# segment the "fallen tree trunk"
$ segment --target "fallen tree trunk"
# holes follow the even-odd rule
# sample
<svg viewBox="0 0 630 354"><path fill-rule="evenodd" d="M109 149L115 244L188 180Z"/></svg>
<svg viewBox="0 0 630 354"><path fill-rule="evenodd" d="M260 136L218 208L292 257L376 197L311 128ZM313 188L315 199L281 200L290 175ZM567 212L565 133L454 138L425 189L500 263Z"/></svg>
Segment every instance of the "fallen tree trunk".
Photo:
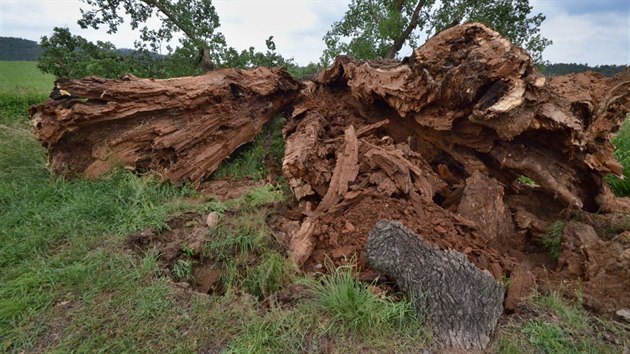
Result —
<svg viewBox="0 0 630 354"><path fill-rule="evenodd" d="M298 95L299 85L285 72L277 69L260 68L252 70L226 69L214 71L203 76L163 80L141 79L129 76L122 80L108 80L92 78L56 82L57 90L62 89L66 93L49 102L30 108L35 133L40 141L48 148L50 164L55 172L90 177L102 175L116 166L140 170L151 170L174 182L190 181L197 185L218 168L219 164L241 145L252 140L264 124L289 106Z"/></svg>
<svg viewBox="0 0 630 354"><path fill-rule="evenodd" d="M288 233L288 247L294 261L308 270L319 269L329 256L338 265L357 257L359 270L368 269L370 265L386 270L372 261L364 249L369 231L381 220L398 221L430 245L464 254L477 269L489 271L497 280L510 278L510 289L507 305L510 312L536 287L535 275L545 275L556 265L545 250L533 244L534 234L543 235L554 221L565 219L571 213L608 212L630 213L629 199L614 197L603 180L607 174L622 176L622 167L614 158L611 134L617 131L630 107L630 76L626 73L609 79L593 72L547 79L537 72L530 57L497 33L480 24L467 24L451 28L435 36L402 62L394 61L363 62L340 56L332 66L306 85L285 128L286 146L283 171L305 217L301 226ZM615 298L614 306L627 307L630 300L621 292L605 299ZM417 259L399 267L411 269L429 260ZM616 259L622 256L617 248L610 248L609 257ZM630 285L630 279L620 278L620 289ZM405 284L407 275L394 274L399 283ZM400 257L401 253L388 253L380 259ZM430 292L440 293L430 285ZM461 341L466 347L472 341Z"/></svg>
<svg viewBox="0 0 630 354"><path fill-rule="evenodd" d="M519 205L519 200L511 195L536 194L525 198L550 200L549 206L589 211L627 211L627 201L616 202L603 180L607 174L622 176L622 167L614 158L610 136L624 119L630 99L630 81L628 75L608 78L592 73L549 79L538 74L528 54L482 24L467 24L451 28L435 36L402 63L394 61L362 62L342 57L306 86L285 130L286 148L283 171L309 220L311 236L293 257L299 264L313 257L312 263L321 262L331 249L352 250L364 243L368 231L380 218L398 220L444 248L453 248L468 254L472 262L498 276L513 269L513 262L493 250L520 228L512 222L511 213L521 208L538 216L544 208ZM348 160L346 150L348 129L368 132L357 137L357 155ZM518 181L528 177L536 187L532 189ZM335 197L331 206L331 189ZM309 238L300 232L301 240Z"/></svg>
<svg viewBox="0 0 630 354"><path fill-rule="evenodd" d="M103 80L94 78L59 82L68 95L30 109L36 134L47 148L54 171L96 177L116 165L156 171L171 181L189 180L198 185L236 148L253 137L264 122L285 108L293 108L284 130L286 146L282 170L298 202L286 219L285 243L294 262L308 270L319 269L329 256L337 265L357 256L359 270L369 269L365 249L369 231L381 220L399 221L410 231L402 233L409 247L428 256L408 264L437 263L433 249L452 250L464 255L473 266L465 265L467 274L491 274L495 280L511 277L507 305L511 311L536 285L536 269L553 269L553 260L530 247L534 234L544 234L552 223L570 213L630 212L630 200L615 198L604 182L606 174L623 175L621 166L613 157L611 134L617 131L630 105L630 76L626 73L609 79L592 72L547 79L537 72L528 54L482 24L455 25L432 38L402 62L392 60L363 62L341 56L315 79L298 84L281 70L261 68L249 71L222 69L201 77L166 80ZM488 317L482 330L470 335L460 331L456 338L440 332L448 345L483 347L494 317ZM627 294L613 294L605 300L629 307ZM402 283L413 283L411 275L384 267ZM450 328L442 317L445 311L432 322L444 331ZM605 256L617 260L624 247L609 247L617 251ZM413 246L411 232L422 236L421 246ZM616 289L627 289L630 281L626 276ZM430 289L430 293L441 294L449 287ZM434 281L428 278L419 282L432 288ZM490 299L495 305L498 292ZM608 269L621 269L616 263Z"/></svg>

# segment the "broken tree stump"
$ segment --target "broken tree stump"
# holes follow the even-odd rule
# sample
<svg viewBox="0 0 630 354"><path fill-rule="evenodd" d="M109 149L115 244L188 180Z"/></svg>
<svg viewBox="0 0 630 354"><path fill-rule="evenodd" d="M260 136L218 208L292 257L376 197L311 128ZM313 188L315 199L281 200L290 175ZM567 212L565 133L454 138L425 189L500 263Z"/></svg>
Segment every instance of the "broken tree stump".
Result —
<svg viewBox="0 0 630 354"><path fill-rule="evenodd" d="M375 225L369 234L366 247L366 253L369 266L378 271L393 277L403 291L411 297L419 314L425 314L437 342L443 346L467 349L485 349L503 311L504 288L489 272L480 270L469 261L464 254L452 251L444 251L432 245L397 222L381 221Z"/></svg>
<svg viewBox="0 0 630 354"><path fill-rule="evenodd" d="M62 80L55 82L57 86L69 92L70 96L31 107L30 112L36 136L48 148L49 162L55 172L88 177L100 176L117 166L139 170L153 170L172 182L191 181L196 186L218 168L219 164L241 145L252 140L264 124L289 106L298 94L300 85L281 69L257 68L252 70L222 69L197 77L187 77L163 80L143 79L127 76L122 80L108 80L92 77L79 80Z"/></svg>

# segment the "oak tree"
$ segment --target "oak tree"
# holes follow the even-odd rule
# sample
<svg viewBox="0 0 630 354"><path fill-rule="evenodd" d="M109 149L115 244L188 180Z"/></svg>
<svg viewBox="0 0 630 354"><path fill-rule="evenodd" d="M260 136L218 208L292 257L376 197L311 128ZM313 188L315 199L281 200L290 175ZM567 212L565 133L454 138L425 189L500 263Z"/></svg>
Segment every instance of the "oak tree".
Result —
<svg viewBox="0 0 630 354"><path fill-rule="evenodd" d="M82 0L85 4L90 5L90 9L81 9L82 17L78 22L82 28L91 27L97 29L102 25L108 25L108 33L115 33L124 21L122 14L126 13L130 18L131 28L140 30L140 40L136 42L136 47L146 49L147 47L153 51L158 51L164 44L169 51L173 49L167 44L177 32L185 35L180 40L183 47L196 51L205 71L209 71L214 68L219 51L225 47L225 38L221 32L216 31L220 24L215 8L210 0ZM151 28L146 24L152 17L160 20L159 28Z"/></svg>
<svg viewBox="0 0 630 354"><path fill-rule="evenodd" d="M340 54L347 54L360 59L394 58L404 45L417 48L419 40L425 36L430 37L444 29L465 22L481 22L493 28L519 46L526 48L535 61L540 62L542 51L552 42L540 35L540 26L546 17L541 13L531 15L532 9L527 0L352 0L343 18L333 24L324 37L326 48L321 59L326 64Z"/></svg>

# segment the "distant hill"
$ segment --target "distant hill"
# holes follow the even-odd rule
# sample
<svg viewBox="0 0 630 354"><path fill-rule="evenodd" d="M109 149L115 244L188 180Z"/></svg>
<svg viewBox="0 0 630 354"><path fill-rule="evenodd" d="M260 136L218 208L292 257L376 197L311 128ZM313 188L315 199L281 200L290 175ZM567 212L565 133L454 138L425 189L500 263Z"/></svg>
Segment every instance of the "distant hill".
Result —
<svg viewBox="0 0 630 354"><path fill-rule="evenodd" d="M32 61L37 60L42 52L41 48L37 42L20 38L8 37L0 37L0 60L7 61Z"/></svg>
<svg viewBox="0 0 630 354"><path fill-rule="evenodd" d="M568 63L570 64L562 63L558 63L556 64L550 64L542 66L542 72L547 76L557 76L583 72L588 71L592 71L601 73L606 76L613 76L616 74L628 69L628 65L601 65L593 67L584 64Z"/></svg>

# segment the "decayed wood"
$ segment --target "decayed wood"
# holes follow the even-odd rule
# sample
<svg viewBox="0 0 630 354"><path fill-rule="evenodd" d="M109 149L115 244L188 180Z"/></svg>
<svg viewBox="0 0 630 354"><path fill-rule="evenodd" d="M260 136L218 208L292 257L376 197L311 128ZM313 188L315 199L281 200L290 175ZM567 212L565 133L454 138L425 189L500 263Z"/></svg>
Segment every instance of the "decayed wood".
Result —
<svg viewBox="0 0 630 354"><path fill-rule="evenodd" d="M306 85L285 130L287 138L283 170L297 199L325 205L325 209L342 216L351 207L342 194L336 193L338 207L331 206L328 198L334 167L338 166L343 132L351 125L358 133L360 171L356 178L348 184L348 191L355 201L361 195L394 198L412 205L418 213L437 204L445 209L435 223L438 230L432 233L436 239L445 240L441 232L446 224L466 224L483 234L482 240L473 246L485 249L513 234L515 229L510 210L501 200L522 191L517 180L521 176L532 178L538 189L565 207L593 211L627 211L628 201L613 197L605 185L603 176L610 174L621 176L622 170L614 158L610 135L620 126L630 105L630 77L626 74L611 79L591 73L549 79L538 73L526 52L484 25L472 23L453 27L438 34L417 50L403 63L395 61L363 62L340 56L332 66ZM481 264L487 263L473 252L469 254ZM331 236L311 235L321 240Z"/></svg>
<svg viewBox="0 0 630 354"><path fill-rule="evenodd" d="M164 178L175 182L190 181L197 184L217 169L220 163L241 145L253 139L263 125L291 104L299 90L299 84L282 70L259 68L253 70L221 69L202 76L163 80L141 79L129 76L122 80L108 80L93 78L56 82L58 86L71 93L71 97L47 102L31 108L34 131L40 141L48 148L50 165L56 172L91 177L102 175L116 166L144 170L149 169L162 174Z"/></svg>
<svg viewBox="0 0 630 354"><path fill-rule="evenodd" d="M400 222L380 221L369 233L366 249L368 263L372 268L395 278L401 289L411 296L419 313L425 314L434 334L436 342L444 346L468 349L485 349L503 311L504 286L497 282L489 272L480 270L466 259L465 255L457 252L440 250L407 229Z"/></svg>

